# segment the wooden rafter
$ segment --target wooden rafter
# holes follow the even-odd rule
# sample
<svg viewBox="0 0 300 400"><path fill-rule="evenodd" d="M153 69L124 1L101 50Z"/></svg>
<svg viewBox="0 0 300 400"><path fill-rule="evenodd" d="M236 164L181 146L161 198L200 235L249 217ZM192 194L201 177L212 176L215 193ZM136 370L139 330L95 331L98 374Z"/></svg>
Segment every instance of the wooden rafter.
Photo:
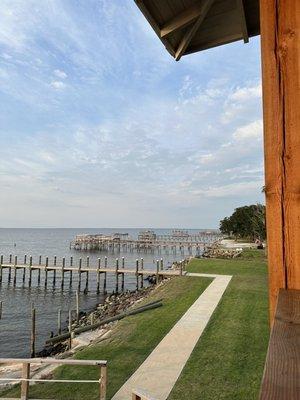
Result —
<svg viewBox="0 0 300 400"><path fill-rule="evenodd" d="M135 2L150 24L157 35L161 40L170 54L174 57L175 55L175 53L173 49L167 39L163 38L161 38L160 33L160 28L155 20L150 13L145 5L143 0L135 0Z"/></svg>
<svg viewBox="0 0 300 400"><path fill-rule="evenodd" d="M173 32L179 29L180 29L194 21L197 17L199 17L202 11L203 7L202 2L199 2L190 7L181 13L165 23L162 27L160 31L160 37L164 37Z"/></svg>
<svg viewBox="0 0 300 400"><path fill-rule="evenodd" d="M246 20L244 7L243 0L236 0L238 12L239 12L241 28L243 37L244 43L248 43L249 41L249 37L248 33L247 24Z"/></svg>
<svg viewBox="0 0 300 400"><path fill-rule="evenodd" d="M198 30L209 10L214 1L215 0L203 0L201 7L202 9L200 14L193 25L191 27L186 33L180 43L175 54L175 57L176 61L179 61L181 57L184 53L192 39Z"/></svg>

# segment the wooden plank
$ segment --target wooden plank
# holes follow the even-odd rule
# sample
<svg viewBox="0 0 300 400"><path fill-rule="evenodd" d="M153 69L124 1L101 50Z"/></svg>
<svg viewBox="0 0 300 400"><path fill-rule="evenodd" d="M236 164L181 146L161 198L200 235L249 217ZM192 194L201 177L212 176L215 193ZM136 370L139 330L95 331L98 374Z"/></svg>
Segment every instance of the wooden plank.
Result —
<svg viewBox="0 0 300 400"><path fill-rule="evenodd" d="M300 290L288 290L280 289L278 298L278 302L273 326L271 335L260 395L260 400L293 400L300 399Z"/></svg>
<svg viewBox="0 0 300 400"><path fill-rule="evenodd" d="M249 38L246 20L244 7L243 0L236 0L238 12L239 12L239 16L242 35L243 35L244 43L248 43L249 42Z"/></svg>
<svg viewBox="0 0 300 400"><path fill-rule="evenodd" d="M160 37L164 37L173 32L184 27L192 22L198 17L199 17L201 13L203 8L202 3L196 3L181 13L165 23L162 27L160 31Z"/></svg>
<svg viewBox="0 0 300 400"><path fill-rule="evenodd" d="M198 17L193 25L186 33L180 43L177 49L175 56L176 61L179 61L181 57L184 53L188 46L190 42L200 27L206 15L214 1L215 0L204 0L202 4L202 9L201 13Z"/></svg>
<svg viewBox="0 0 300 400"><path fill-rule="evenodd" d="M292 0L271 0L260 2L263 90L264 130L265 173L266 211L268 250L270 308L270 319L273 320L276 301L280 288L300 289L300 156L300 115L299 111L300 101L300 2Z"/></svg>

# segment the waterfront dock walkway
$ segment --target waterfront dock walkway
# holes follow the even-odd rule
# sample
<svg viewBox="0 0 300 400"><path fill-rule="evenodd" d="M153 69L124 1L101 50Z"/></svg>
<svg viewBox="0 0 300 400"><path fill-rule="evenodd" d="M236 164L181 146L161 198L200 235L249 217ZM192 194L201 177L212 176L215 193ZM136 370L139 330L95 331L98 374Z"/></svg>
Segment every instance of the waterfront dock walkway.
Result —
<svg viewBox="0 0 300 400"><path fill-rule="evenodd" d="M200 338L212 315L223 295L232 277L227 275L219 275L195 273L187 273L186 276L201 277L208 277L213 278L212 282L187 311L157 346L143 363L134 373L113 397L112 400L132 400L132 390L140 390L147 393L155 400L166 400L180 375L195 346Z"/></svg>

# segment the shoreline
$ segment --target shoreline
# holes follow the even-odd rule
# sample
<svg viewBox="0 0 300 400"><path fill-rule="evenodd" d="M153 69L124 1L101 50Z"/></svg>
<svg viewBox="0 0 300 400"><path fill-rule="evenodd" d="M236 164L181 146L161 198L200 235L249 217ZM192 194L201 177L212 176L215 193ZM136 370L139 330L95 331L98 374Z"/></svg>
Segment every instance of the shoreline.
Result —
<svg viewBox="0 0 300 400"><path fill-rule="evenodd" d="M138 291L130 291L128 290L117 295L113 293L107 296L103 303L97 304L92 311L82 312L78 323L72 323L72 328L84 326L88 325L92 318L97 322L105 319L110 316L114 316L119 314L134 307L144 300L157 288L171 278L167 278L158 285L150 285ZM56 346L55 345L50 348L45 347L35 355L42 358L52 357L60 359L70 358L78 351L83 348L87 347L92 344L98 343L110 336L112 329L119 321L115 321L107 324L102 327L82 333L72 339L72 349L68 349L68 340L66 340ZM19 383L18 378L20 378L22 368L22 364L2 364L0 367L0 375L2 379L8 378L16 381L2 381L0 384L0 390L4 390L14 386ZM42 379L51 376L51 374L57 367L57 365L52 365L36 364L31 367L31 378Z"/></svg>

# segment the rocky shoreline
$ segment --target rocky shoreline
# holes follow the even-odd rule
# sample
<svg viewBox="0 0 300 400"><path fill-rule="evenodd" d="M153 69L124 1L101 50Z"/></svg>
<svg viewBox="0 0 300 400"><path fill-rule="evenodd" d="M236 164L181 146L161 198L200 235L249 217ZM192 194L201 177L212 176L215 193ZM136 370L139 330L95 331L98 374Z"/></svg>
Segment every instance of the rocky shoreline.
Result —
<svg viewBox="0 0 300 400"><path fill-rule="evenodd" d="M143 288L138 291L127 291L117 294L114 293L107 296L103 303L98 304L91 312L81 312L79 318L78 323L76 320L72 320L72 331L77 328L95 324L104 320L122 313L134 305L137 304L148 296L154 290L154 286L150 284L150 286ZM60 343L46 346L37 354L37 357L47 357L61 354L68 351L68 341ZM101 328L102 332L107 330L107 325L105 325ZM64 333L69 332L67 328L61 332Z"/></svg>

